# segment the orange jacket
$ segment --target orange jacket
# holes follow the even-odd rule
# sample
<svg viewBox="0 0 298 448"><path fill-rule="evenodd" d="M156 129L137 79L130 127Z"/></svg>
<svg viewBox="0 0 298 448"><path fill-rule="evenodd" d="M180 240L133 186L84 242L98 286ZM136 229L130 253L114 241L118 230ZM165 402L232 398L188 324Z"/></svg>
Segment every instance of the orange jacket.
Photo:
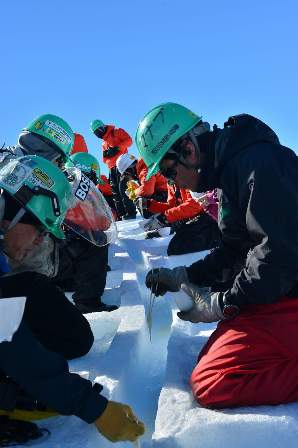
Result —
<svg viewBox="0 0 298 448"><path fill-rule="evenodd" d="M111 148L116 147L120 148L117 154L111 157L105 157L103 154L103 161L108 167L110 169L116 166L116 162L120 155L127 153L128 147L132 144L132 140L128 133L121 128L117 128L112 125L107 125L105 134L103 135L103 139L102 148L103 152Z"/></svg>
<svg viewBox="0 0 298 448"><path fill-rule="evenodd" d="M152 176L149 180L145 180L148 172L148 169L143 160L139 159L136 166L136 170L140 185L135 191L137 197L143 196L141 197L149 197L156 193L167 191L167 181L164 176L159 173Z"/></svg>
<svg viewBox="0 0 298 448"><path fill-rule="evenodd" d="M111 196L112 194L112 188L109 182L107 177L105 175L101 175L100 178L104 183L105 184L98 184L97 187L101 192L104 196Z"/></svg>
<svg viewBox="0 0 298 448"><path fill-rule="evenodd" d="M192 197L189 190L185 189L180 189L174 185L175 186L168 186L168 200L164 203L153 200L149 200L148 210L153 213L163 213L169 223L173 223L182 220L191 219L205 211L204 210L203 206L196 200Z"/></svg>
<svg viewBox="0 0 298 448"><path fill-rule="evenodd" d="M84 135L82 135L78 133L74 133L74 144L72 150L71 149L71 154L74 154L78 152L83 152L88 153L88 150L87 145L83 136Z"/></svg>

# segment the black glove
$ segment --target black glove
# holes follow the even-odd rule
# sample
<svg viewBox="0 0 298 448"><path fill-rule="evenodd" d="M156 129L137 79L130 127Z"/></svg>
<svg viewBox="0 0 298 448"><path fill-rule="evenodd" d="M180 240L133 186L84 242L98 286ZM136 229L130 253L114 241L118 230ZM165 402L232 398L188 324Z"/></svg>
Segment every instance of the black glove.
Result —
<svg viewBox="0 0 298 448"><path fill-rule="evenodd" d="M168 291L175 292L179 291L182 283L189 283L187 272L184 266L180 266L173 269L163 268L156 268L149 271L146 277L145 283L147 288L151 289L156 296L163 295Z"/></svg>
<svg viewBox="0 0 298 448"><path fill-rule="evenodd" d="M110 158L115 156L120 150L121 149L117 146L113 147L110 147L106 150L103 151L103 156L106 158Z"/></svg>

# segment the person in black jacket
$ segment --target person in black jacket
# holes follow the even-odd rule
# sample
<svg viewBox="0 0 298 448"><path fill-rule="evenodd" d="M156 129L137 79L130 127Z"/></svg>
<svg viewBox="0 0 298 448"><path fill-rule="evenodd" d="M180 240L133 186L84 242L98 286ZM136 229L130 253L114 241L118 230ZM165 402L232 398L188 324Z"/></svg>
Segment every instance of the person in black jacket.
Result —
<svg viewBox="0 0 298 448"><path fill-rule="evenodd" d="M268 126L258 119L246 114L229 117L222 130L215 126L213 130L196 115L182 106L172 103L168 103L155 108L147 114L139 126L136 139L139 150L149 169L149 175L159 170L164 176L175 181L180 187L199 192L218 188L220 199L219 227L222 234L222 241L220 246L203 259L187 267L153 269L147 274L146 283L158 296L168 291L176 292L181 289L191 297L193 305L190 310L177 313L181 319L193 322L221 322L200 354L198 362L191 376L191 384L195 398L204 406L213 407L284 403L298 400L297 376L298 372L298 351L296 342L298 334L298 158L292 150L281 145L277 136Z"/></svg>

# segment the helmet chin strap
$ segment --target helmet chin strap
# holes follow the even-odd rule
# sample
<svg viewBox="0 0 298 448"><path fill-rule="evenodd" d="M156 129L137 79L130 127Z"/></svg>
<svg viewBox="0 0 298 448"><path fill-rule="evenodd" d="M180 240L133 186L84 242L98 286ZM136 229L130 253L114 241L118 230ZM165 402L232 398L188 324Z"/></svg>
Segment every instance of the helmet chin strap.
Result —
<svg viewBox="0 0 298 448"><path fill-rule="evenodd" d="M190 130L188 134L196 150L199 160L197 170L198 173L202 172L201 171L201 169L199 165L200 163L200 158L201 152L197 137L207 132L210 132L210 124L207 122L201 122L196 126Z"/></svg>

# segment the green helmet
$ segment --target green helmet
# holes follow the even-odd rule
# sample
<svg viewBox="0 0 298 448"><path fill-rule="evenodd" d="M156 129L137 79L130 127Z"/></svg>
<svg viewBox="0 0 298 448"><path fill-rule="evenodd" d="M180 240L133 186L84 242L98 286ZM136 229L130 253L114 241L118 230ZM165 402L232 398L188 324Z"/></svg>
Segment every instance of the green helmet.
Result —
<svg viewBox="0 0 298 448"><path fill-rule="evenodd" d="M104 122L100 120L93 120L90 124L91 131L94 133L96 130L97 129L105 126Z"/></svg>
<svg viewBox="0 0 298 448"><path fill-rule="evenodd" d="M70 126L61 118L55 115L50 114L46 114L40 116L31 122L28 126L23 129L23 131L28 131L41 136L47 139L55 145L66 158L68 157L70 153L74 143L74 134Z"/></svg>
<svg viewBox="0 0 298 448"><path fill-rule="evenodd" d="M0 187L16 199L20 205L33 214L45 227L48 231L58 238L64 238L64 234L61 228L61 226L68 208L73 198L70 185L66 177L62 171L52 163L41 157L32 155L20 157L12 158L2 165L0 171Z"/></svg>
<svg viewBox="0 0 298 448"><path fill-rule="evenodd" d="M100 167L97 158L89 153L78 152L70 156L70 160L65 164L65 168L70 168L74 166L75 166L85 173L90 173L92 169L96 174L97 177L100 181Z"/></svg>
<svg viewBox="0 0 298 448"><path fill-rule="evenodd" d="M159 171L159 163L175 142L194 127L202 118L183 106L175 103L164 103L150 110L140 122L137 129L135 141L141 157L144 161L148 168L147 180Z"/></svg>

